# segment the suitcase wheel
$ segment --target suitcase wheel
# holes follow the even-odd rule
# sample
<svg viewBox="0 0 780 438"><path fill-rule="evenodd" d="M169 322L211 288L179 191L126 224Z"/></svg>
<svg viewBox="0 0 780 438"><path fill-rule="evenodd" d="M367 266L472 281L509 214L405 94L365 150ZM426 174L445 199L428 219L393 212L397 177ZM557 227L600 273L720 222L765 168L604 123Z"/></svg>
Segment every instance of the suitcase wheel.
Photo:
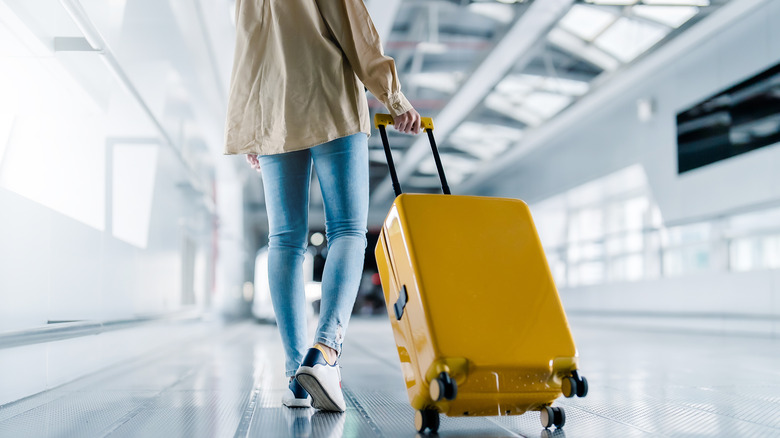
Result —
<svg viewBox="0 0 780 438"><path fill-rule="evenodd" d="M570 398L575 396L584 397L588 394L588 382L586 378L580 376L575 370L572 376L562 379L561 391L565 397Z"/></svg>
<svg viewBox="0 0 780 438"><path fill-rule="evenodd" d="M544 428L547 429L554 425L555 427L559 429L563 427L566 419L564 410L559 407L552 407L546 406L541 409L540 416L541 423Z"/></svg>
<svg viewBox="0 0 780 438"><path fill-rule="evenodd" d="M443 399L454 400L457 394L457 384L447 372L442 372L438 377L430 382L429 389L432 400L439 401Z"/></svg>
<svg viewBox="0 0 780 438"><path fill-rule="evenodd" d="M436 434L438 430L440 422L439 417L439 413L435 410L418 410L415 414L415 427L418 433L424 433L425 429L429 429L432 434Z"/></svg>
<svg viewBox="0 0 780 438"><path fill-rule="evenodd" d="M580 397L584 397L587 395L588 391L588 382L586 378L581 376L581 380L578 384L577 389L577 396Z"/></svg>
<svg viewBox="0 0 780 438"><path fill-rule="evenodd" d="M562 392L565 397L568 398L574 397L577 393L578 389L577 381L572 377L567 377L562 380L561 389Z"/></svg>

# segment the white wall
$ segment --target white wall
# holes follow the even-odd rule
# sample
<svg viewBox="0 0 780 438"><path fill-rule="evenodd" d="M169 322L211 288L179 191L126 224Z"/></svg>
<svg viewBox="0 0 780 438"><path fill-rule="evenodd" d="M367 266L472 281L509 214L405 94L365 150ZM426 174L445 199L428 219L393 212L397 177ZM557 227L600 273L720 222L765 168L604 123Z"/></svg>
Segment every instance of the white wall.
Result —
<svg viewBox="0 0 780 438"><path fill-rule="evenodd" d="M119 2L111 8L90 0L85 23L81 28L60 2L48 0L39 5L20 0L1 0L0 5L0 131L0 332L45 325L48 321L125 318L142 313L158 313L181 308L185 303L202 302L211 291L212 261L212 221L206 206L213 183L208 145L215 143L213 131L222 133L225 105L219 105L214 78L202 66L205 51L189 52L173 21L175 15L166 5L153 2ZM90 42L105 50L104 54L88 50L57 50L56 37L82 38L92 26L104 36ZM197 119L200 105L208 108L208 124ZM206 71L202 76L188 77L191 71ZM159 38L158 44L146 44L146 38ZM184 267L191 281L183 281ZM211 93L203 92L207 80Z"/></svg>
<svg viewBox="0 0 780 438"><path fill-rule="evenodd" d="M194 241L201 256L210 251L208 222L203 208L197 205L196 200L177 186L181 178L174 162L165 159L166 153L163 149L157 168L149 214L138 227L148 229L145 245L128 243L116 237L109 227L98 229L0 186L0 261L0 332L46 325L48 321L130 318L135 315L172 311L182 308L182 240L187 237ZM196 288L202 303L207 285L207 272L204 266L197 274Z"/></svg>
<svg viewBox="0 0 780 438"><path fill-rule="evenodd" d="M685 330L721 334L745 334L780 337L780 270L740 273L711 273L634 283L614 283L595 286L562 289L560 293L565 309L571 318L598 324L672 330L676 331Z"/></svg>
<svg viewBox="0 0 780 438"><path fill-rule="evenodd" d="M215 252L218 222L213 217L212 193L220 189L225 200L232 191L239 199L239 209L223 210L240 218L241 186L230 185L236 178L228 172L215 182L214 159L221 156L227 83L222 61L230 55L207 46L232 44L231 10L227 1L210 2L201 13L207 23L201 23L196 3L148 0L110 2L83 0L86 16L108 43L100 46L117 61L93 50L56 50L55 37L83 38L83 31L57 0L0 0L0 221L0 334L44 326L57 321L104 321L171 312L187 308L207 308L214 290L239 290L244 277L242 248L225 247ZM56 386L110 364L129 359L196 333L179 327L143 328L0 350L0 404ZM240 268L216 279L216 254L225 262L234 261ZM230 238L240 242L243 237L240 225ZM216 39L207 31L220 33Z"/></svg>

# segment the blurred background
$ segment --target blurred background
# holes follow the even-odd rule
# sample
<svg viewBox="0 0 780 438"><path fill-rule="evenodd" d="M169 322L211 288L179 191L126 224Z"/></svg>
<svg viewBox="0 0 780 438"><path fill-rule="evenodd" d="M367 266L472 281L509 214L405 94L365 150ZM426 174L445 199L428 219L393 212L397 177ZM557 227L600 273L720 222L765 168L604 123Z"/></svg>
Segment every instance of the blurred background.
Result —
<svg viewBox="0 0 780 438"><path fill-rule="evenodd" d="M366 0L387 53L395 59L405 94L420 113L433 119L452 193L519 198L529 203L567 312L580 318L677 330L780 336L780 53L780 1L761 0ZM267 289L267 223L260 175L239 156L223 156L223 132L235 33L233 0L0 0L0 405L33 394L189 335L182 322L201 318L274 320ZM372 250L393 196L379 134L369 139L371 188L369 245L355 314L386 315ZM437 193L439 183L426 139L388 132L404 191ZM322 267L327 258L322 201L313 178L306 292L313 316L317 311ZM372 112L386 112L375 98L368 96ZM454 240L469 239L466 230Z"/></svg>

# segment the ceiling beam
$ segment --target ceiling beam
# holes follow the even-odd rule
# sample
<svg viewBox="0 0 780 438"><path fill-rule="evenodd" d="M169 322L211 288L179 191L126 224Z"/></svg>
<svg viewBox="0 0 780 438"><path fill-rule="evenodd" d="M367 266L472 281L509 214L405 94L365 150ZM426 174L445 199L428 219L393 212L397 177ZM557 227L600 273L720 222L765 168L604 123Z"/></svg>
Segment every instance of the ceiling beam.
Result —
<svg viewBox="0 0 780 438"><path fill-rule="evenodd" d="M575 0L538 0L530 5L504 36L491 52L464 83L445 108L440 112L435 121L437 138L442 141L460 124L506 74L510 70L520 64L526 64L532 60L533 56L532 50L538 43L570 8ZM428 139L421 135L414 142L397 167L398 176L401 181L413 174L422 159L429 153ZM391 201L393 194L389 175L372 193L372 205L383 206Z"/></svg>

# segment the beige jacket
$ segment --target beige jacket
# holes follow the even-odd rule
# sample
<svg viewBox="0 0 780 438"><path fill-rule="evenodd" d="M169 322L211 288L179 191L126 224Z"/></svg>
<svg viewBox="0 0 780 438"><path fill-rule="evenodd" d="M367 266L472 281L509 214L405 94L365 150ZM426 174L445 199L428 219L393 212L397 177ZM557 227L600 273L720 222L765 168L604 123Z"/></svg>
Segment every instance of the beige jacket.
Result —
<svg viewBox="0 0 780 438"><path fill-rule="evenodd" d="M236 0L237 35L225 133L225 154L247 154L270 155L313 147L331 140L360 132L370 133L371 126L364 86L382 102L394 117L413 108L402 93L393 59L384 55L377 32L362 0Z"/></svg>

